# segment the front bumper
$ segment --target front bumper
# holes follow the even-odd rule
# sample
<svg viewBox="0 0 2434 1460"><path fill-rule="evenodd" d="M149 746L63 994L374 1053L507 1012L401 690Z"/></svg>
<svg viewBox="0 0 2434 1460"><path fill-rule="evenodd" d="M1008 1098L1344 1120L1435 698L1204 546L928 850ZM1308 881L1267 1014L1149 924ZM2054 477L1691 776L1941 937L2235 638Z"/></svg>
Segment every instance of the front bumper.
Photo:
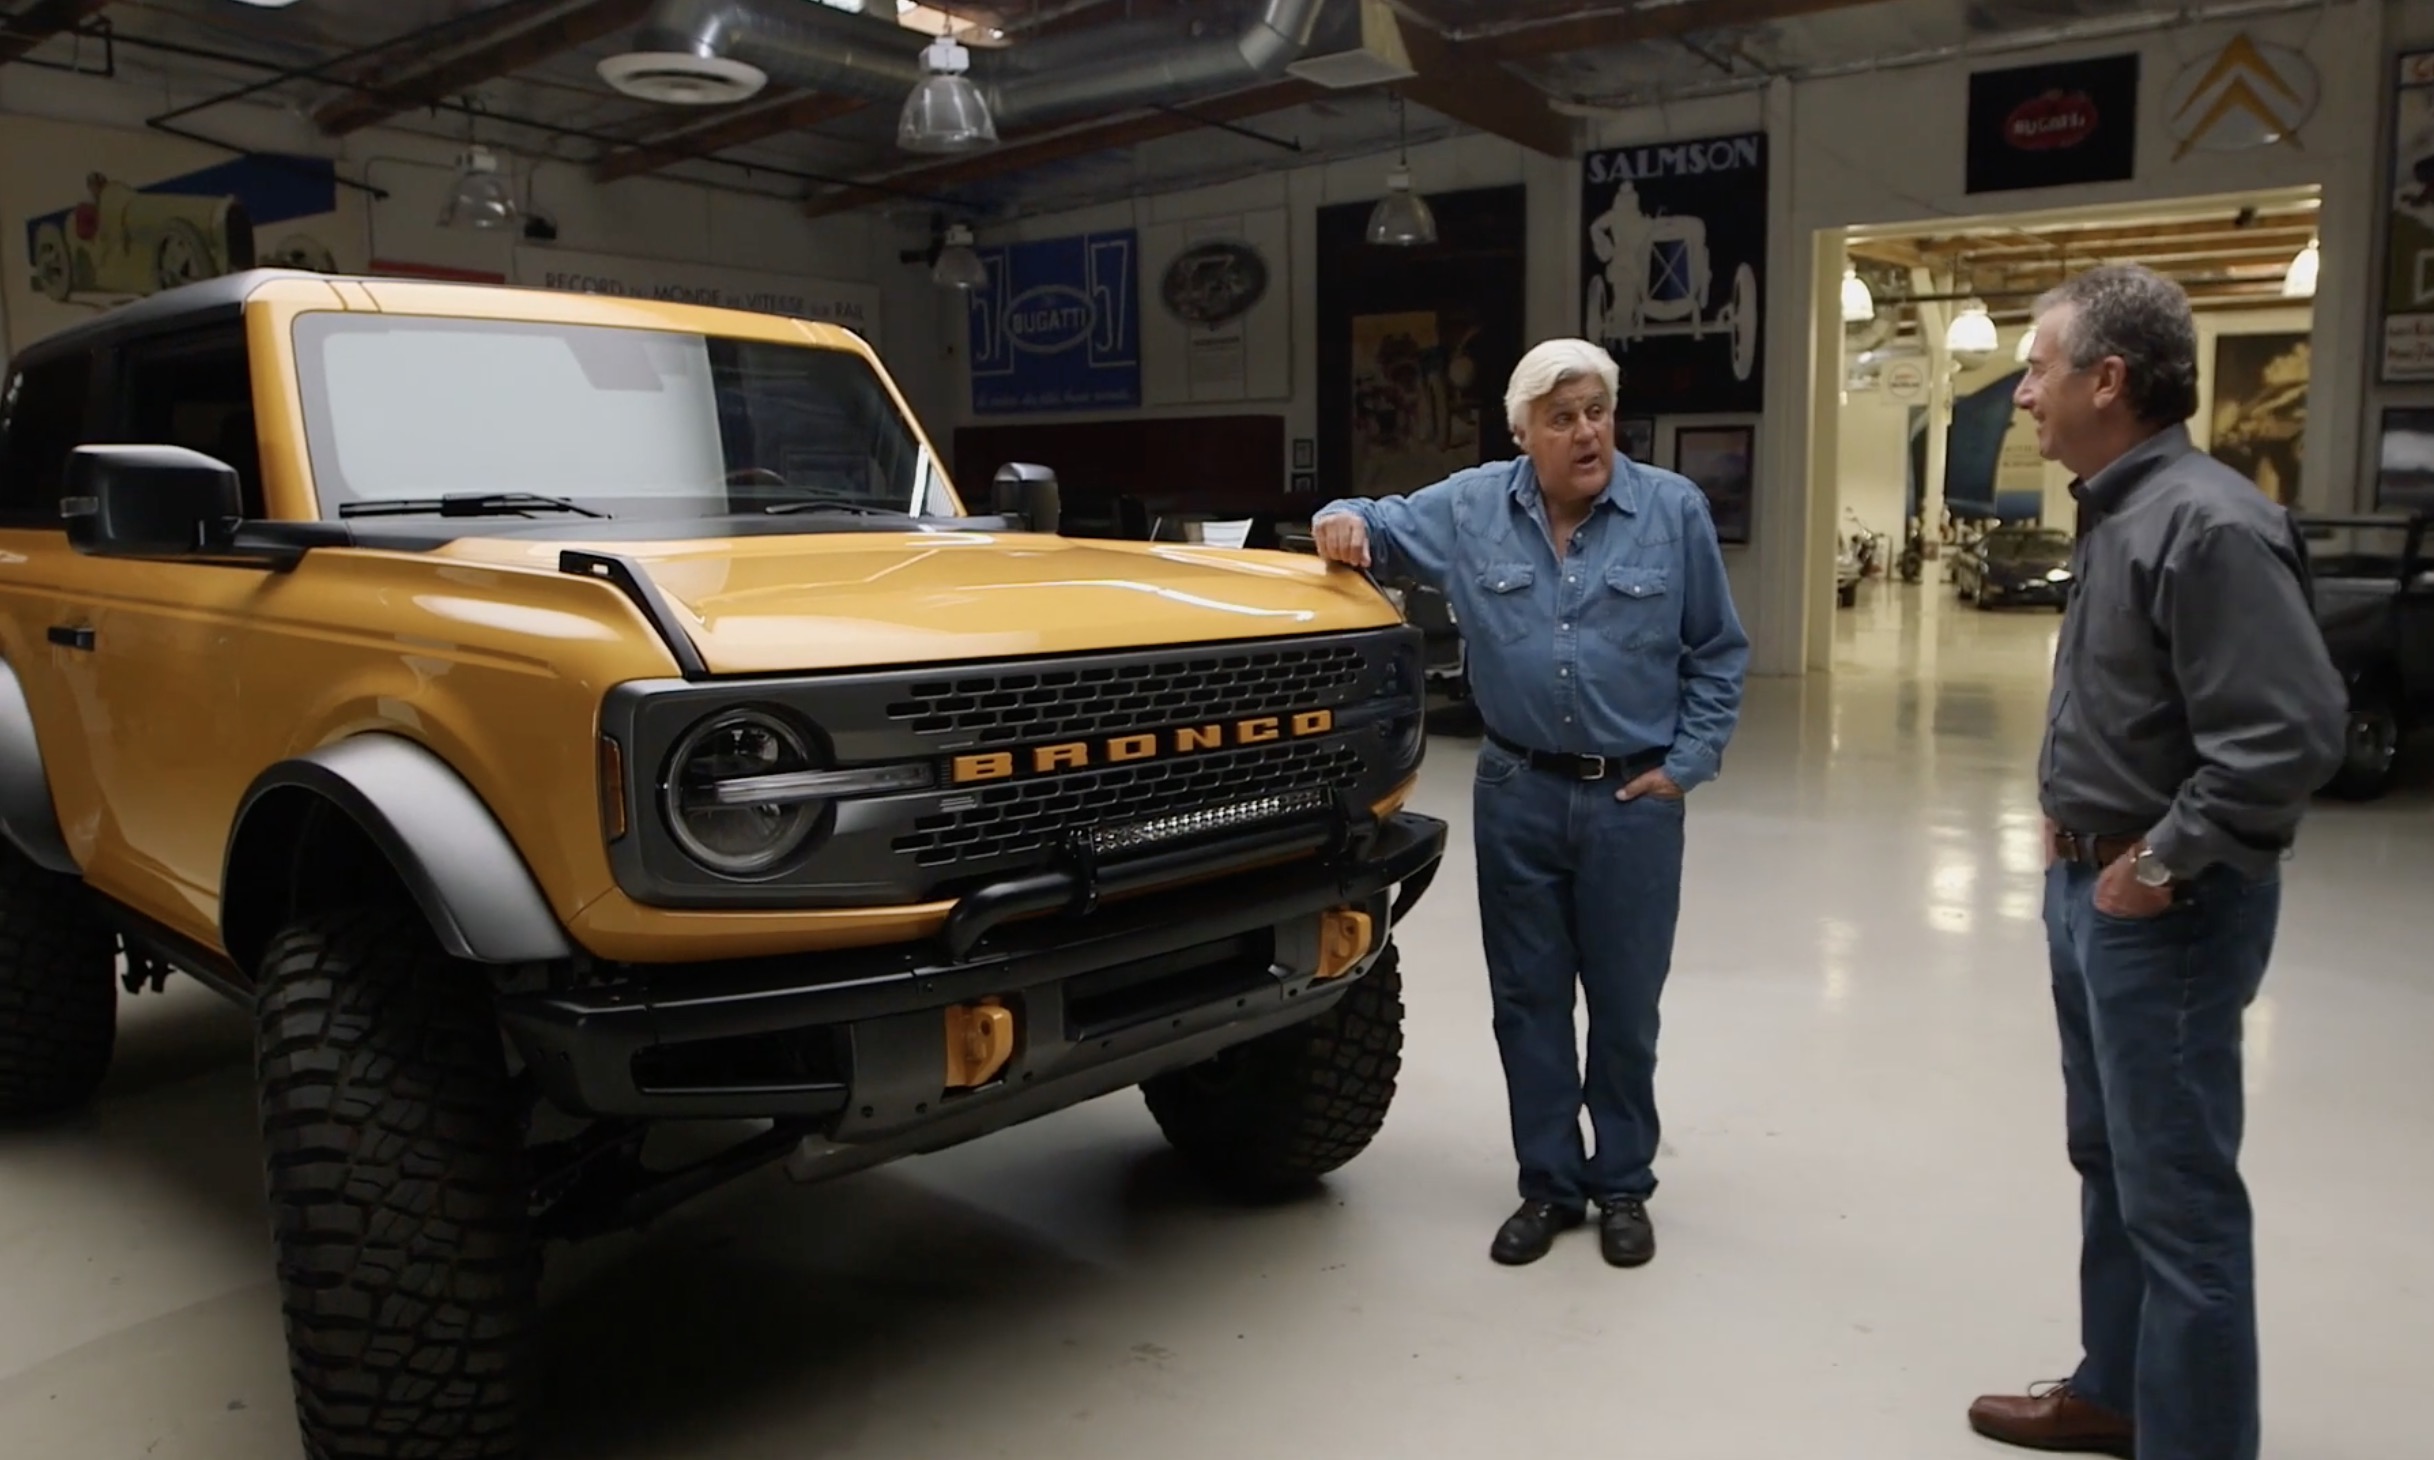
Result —
<svg viewBox="0 0 2434 1460"><path fill-rule="evenodd" d="M1323 1012L1373 966L1391 928L1425 890L1444 853L1448 828L1438 819L1403 812L1312 850L1290 836L1219 845L1193 865L1162 858L1156 891L1126 895L1145 868L1097 868L1085 896L1037 878L965 900L973 912L924 945L709 964L637 966L623 982L506 998L501 1017L545 1094L568 1112L607 1117L789 1120L843 1145L885 1150L931 1148L1125 1086ZM949 1090L946 1010L990 998L1014 1012L1015 1052L988 1085ZM1346 906L1368 913L1373 934L1369 950L1343 975L1320 979L1319 915Z"/></svg>
<svg viewBox="0 0 2434 1460"><path fill-rule="evenodd" d="M1989 578L1981 581L1980 598L1987 603L2041 605L2060 605L2066 603L2073 584L2068 580L2057 582L2041 576L2022 580L2005 581Z"/></svg>

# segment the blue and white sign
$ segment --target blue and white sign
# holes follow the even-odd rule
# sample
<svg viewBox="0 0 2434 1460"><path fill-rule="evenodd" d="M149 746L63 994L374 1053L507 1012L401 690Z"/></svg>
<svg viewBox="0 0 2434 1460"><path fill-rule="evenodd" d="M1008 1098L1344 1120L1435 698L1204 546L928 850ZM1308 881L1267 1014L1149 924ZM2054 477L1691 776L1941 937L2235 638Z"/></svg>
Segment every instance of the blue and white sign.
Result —
<svg viewBox="0 0 2434 1460"><path fill-rule="evenodd" d="M980 415L1136 408L1143 402L1137 281L1138 233L1129 229L978 249L988 271L988 284L970 292L969 341L974 411Z"/></svg>

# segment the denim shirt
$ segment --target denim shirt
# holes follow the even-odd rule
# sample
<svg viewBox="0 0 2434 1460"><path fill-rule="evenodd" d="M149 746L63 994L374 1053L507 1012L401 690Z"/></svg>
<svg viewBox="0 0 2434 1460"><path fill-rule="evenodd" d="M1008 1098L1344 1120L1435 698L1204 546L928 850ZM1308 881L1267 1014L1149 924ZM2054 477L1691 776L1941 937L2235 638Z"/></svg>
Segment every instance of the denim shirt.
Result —
<svg viewBox="0 0 2434 1460"><path fill-rule="evenodd" d="M1730 597L1723 560L1704 495L1690 479L1616 455L1613 476L1559 562L1538 484L1528 457L1466 470L1408 496L1335 501L1315 515L1352 513L1367 524L1374 573L1416 580L1445 593L1465 638L1472 691L1486 725L1498 734L1531 749L1622 757L1662 748L1666 775L1685 790L1714 778L1738 718L1750 646Z"/></svg>

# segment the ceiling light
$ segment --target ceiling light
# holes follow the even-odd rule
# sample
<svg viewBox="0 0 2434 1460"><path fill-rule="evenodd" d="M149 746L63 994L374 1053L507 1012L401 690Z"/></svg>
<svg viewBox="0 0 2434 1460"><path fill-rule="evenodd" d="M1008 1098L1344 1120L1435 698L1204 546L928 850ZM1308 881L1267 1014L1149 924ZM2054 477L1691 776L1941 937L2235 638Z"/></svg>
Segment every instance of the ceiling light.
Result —
<svg viewBox="0 0 2434 1460"><path fill-rule="evenodd" d="M995 144L998 139L992 116L977 87L964 74L970 67L969 51L950 37L940 36L922 53L926 73L908 95L899 120L898 143L903 150L917 153L942 154L966 152Z"/></svg>
<svg viewBox="0 0 2434 1460"><path fill-rule="evenodd" d="M931 276L933 282L940 287L967 290L985 287L988 281L988 270L973 248L974 236L968 225L954 224L947 227L941 249L933 265Z"/></svg>
<svg viewBox="0 0 2434 1460"><path fill-rule="evenodd" d="M595 66L600 77L622 94L662 104L697 106L731 104L753 97L767 85L766 73L747 63L724 57L696 55L684 52L632 52L605 56Z"/></svg>
<svg viewBox="0 0 2434 1460"><path fill-rule="evenodd" d="M1841 299L1842 319L1846 324L1864 322L1874 319L1875 303L1870 289L1866 282L1857 276L1855 268L1847 266L1841 283Z"/></svg>
<svg viewBox="0 0 2434 1460"><path fill-rule="evenodd" d="M2015 358L2018 363L2025 364L2029 362L2034 344L2036 333L2035 327L2032 325L2023 331L2016 345Z"/></svg>
<svg viewBox="0 0 2434 1460"><path fill-rule="evenodd" d="M480 230L510 226L518 220L519 212L507 179L500 175L498 160L487 148L475 144L460 158L454 182L439 219L441 227L469 226Z"/></svg>
<svg viewBox="0 0 2434 1460"><path fill-rule="evenodd" d="M1956 356L1983 358L1994 353L1999 345L1998 333L1983 302L1973 301L1953 318L1948 327L1945 344L1948 352Z"/></svg>
<svg viewBox="0 0 2434 1460"><path fill-rule="evenodd" d="M1433 214L1424 200L1411 191L1411 178L1407 168L1398 166L1389 173L1387 194L1374 206L1367 225L1367 241L1374 245L1410 247L1435 243L1438 236Z"/></svg>
<svg viewBox="0 0 2434 1460"><path fill-rule="evenodd" d="M2310 242L2295 256L2282 281L2281 293L2285 298L2311 298L2316 290L2320 260L2319 239L2311 238Z"/></svg>

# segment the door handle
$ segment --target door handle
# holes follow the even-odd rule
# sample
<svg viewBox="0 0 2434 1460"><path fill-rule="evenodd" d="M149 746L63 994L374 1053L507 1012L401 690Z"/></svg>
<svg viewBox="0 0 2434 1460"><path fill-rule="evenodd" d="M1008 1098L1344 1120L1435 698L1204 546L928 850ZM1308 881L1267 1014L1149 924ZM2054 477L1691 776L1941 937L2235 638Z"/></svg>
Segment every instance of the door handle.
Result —
<svg viewBox="0 0 2434 1460"><path fill-rule="evenodd" d="M53 626L48 629L47 636L50 644L87 652L93 651L96 646L96 632L90 625L71 626Z"/></svg>

